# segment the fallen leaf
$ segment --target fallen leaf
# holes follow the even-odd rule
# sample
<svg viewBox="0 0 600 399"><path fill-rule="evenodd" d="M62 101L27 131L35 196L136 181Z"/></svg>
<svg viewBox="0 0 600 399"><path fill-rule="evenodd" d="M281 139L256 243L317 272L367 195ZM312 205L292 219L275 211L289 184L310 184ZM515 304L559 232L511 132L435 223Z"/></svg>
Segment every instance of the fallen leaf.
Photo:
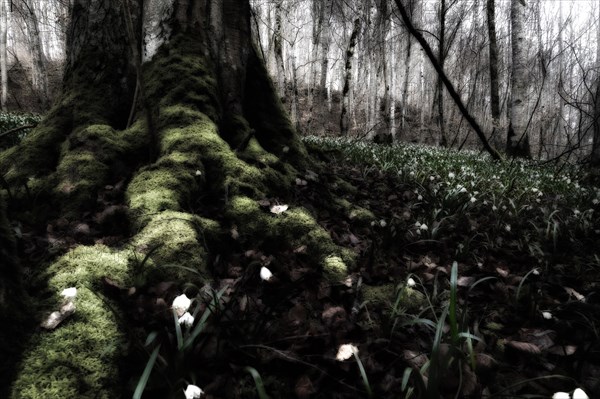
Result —
<svg viewBox="0 0 600 399"><path fill-rule="evenodd" d="M472 285L476 278L468 276L462 276L464 277L459 277L457 280L457 285L460 287L468 287Z"/></svg>
<svg viewBox="0 0 600 399"><path fill-rule="evenodd" d="M519 351L527 353L536 355L541 354L541 352L540 348L536 345L531 343L515 341L508 341L507 340L506 345L515 349Z"/></svg>
<svg viewBox="0 0 600 399"><path fill-rule="evenodd" d="M577 348L577 346L573 345L568 345L564 346L560 345L556 345L549 349L548 350L547 352L554 355L563 356L568 356L572 355L576 352Z"/></svg>

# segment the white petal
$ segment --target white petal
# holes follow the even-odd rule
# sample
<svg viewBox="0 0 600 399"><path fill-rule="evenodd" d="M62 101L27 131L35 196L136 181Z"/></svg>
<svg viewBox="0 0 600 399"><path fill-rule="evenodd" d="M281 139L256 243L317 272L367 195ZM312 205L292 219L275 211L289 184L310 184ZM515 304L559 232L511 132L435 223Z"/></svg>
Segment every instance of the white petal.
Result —
<svg viewBox="0 0 600 399"><path fill-rule="evenodd" d="M582 389L578 388L573 392L572 399L589 399L588 395L582 390Z"/></svg>
<svg viewBox="0 0 600 399"><path fill-rule="evenodd" d="M190 327L193 325L195 319L194 318L189 312L186 312L184 315L179 318L179 324L189 328Z"/></svg>
<svg viewBox="0 0 600 399"><path fill-rule="evenodd" d="M570 397L569 393L563 392L557 392L553 394L552 399L570 399Z"/></svg>
<svg viewBox="0 0 600 399"><path fill-rule="evenodd" d="M552 315L550 312L542 312L542 314L543 318L548 320L552 319L553 316Z"/></svg>
<svg viewBox="0 0 600 399"><path fill-rule="evenodd" d="M415 280L413 278L409 278L407 281L407 286L410 287L414 287L416 284Z"/></svg>
<svg viewBox="0 0 600 399"><path fill-rule="evenodd" d="M73 299L76 297L77 293L77 288L75 287L65 288L61 293L61 297L62 296L67 299Z"/></svg>
<svg viewBox="0 0 600 399"><path fill-rule="evenodd" d="M280 214L286 211L289 207L288 205L274 205L270 207L270 209L271 213L276 214Z"/></svg>
<svg viewBox="0 0 600 399"><path fill-rule="evenodd" d="M187 399L199 399L203 393L204 393L202 389L195 385L188 385L184 393L186 398Z"/></svg>
<svg viewBox="0 0 600 399"><path fill-rule="evenodd" d="M426 231L428 230L428 226L426 224L422 224L420 227L420 230Z"/></svg>
<svg viewBox="0 0 600 399"><path fill-rule="evenodd" d="M343 361L349 359L354 353L358 353L358 349L355 345L351 344L344 344L340 346L336 356L336 360L341 361Z"/></svg>
<svg viewBox="0 0 600 399"><path fill-rule="evenodd" d="M272 277L273 275L271 271L267 268L266 267L262 267L260 271L260 275L261 279L265 281L269 281Z"/></svg>
<svg viewBox="0 0 600 399"><path fill-rule="evenodd" d="M191 300L184 294L181 295L175 298L172 304L172 308L176 313L178 317L180 317L184 315L188 310L191 304Z"/></svg>

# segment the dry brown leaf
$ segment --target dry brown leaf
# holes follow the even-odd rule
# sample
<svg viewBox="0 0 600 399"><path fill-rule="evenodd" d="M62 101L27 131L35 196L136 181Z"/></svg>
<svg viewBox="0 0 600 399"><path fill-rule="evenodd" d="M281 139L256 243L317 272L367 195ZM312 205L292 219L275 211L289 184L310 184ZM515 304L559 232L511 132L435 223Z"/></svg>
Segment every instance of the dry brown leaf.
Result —
<svg viewBox="0 0 600 399"><path fill-rule="evenodd" d="M295 387L295 393L298 399L306 399L310 398L310 396L316 392L312 383L310 379L307 375L302 375L297 381Z"/></svg>
<svg viewBox="0 0 600 399"><path fill-rule="evenodd" d="M572 355L576 352L577 348L577 346L573 345L567 345L565 346L557 345L552 347L551 347L547 352L554 355L563 356L568 356Z"/></svg>
<svg viewBox="0 0 600 399"><path fill-rule="evenodd" d="M497 273L501 276L505 278L510 274L510 271L499 267L497 267L496 270Z"/></svg>
<svg viewBox="0 0 600 399"><path fill-rule="evenodd" d="M457 285L460 287L468 287L472 285L475 280L475 278L474 277L466 276L462 276L457 279Z"/></svg>
<svg viewBox="0 0 600 399"><path fill-rule="evenodd" d="M428 359L426 354L410 350L405 350L402 352L402 356L405 361L414 368L419 369L427 363Z"/></svg>
<svg viewBox="0 0 600 399"><path fill-rule="evenodd" d="M519 351L527 353L536 355L541 354L541 349L536 345L532 343L523 342L517 341L508 341L507 340L506 345L515 349Z"/></svg>

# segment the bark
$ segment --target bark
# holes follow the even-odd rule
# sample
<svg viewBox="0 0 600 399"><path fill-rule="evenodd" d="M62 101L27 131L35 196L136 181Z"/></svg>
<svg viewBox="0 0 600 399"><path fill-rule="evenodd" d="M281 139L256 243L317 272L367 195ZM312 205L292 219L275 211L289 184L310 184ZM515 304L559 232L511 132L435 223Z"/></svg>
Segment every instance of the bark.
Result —
<svg viewBox="0 0 600 399"><path fill-rule="evenodd" d="M492 141L495 136L500 122L500 106L499 83L499 76L498 67L499 63L498 56L498 48L496 32L495 15L495 0L487 0L486 8L487 14L487 23L489 42L489 65L490 87L490 99L492 122L492 131L491 135Z"/></svg>
<svg viewBox="0 0 600 399"><path fill-rule="evenodd" d="M596 174L600 174L598 171L600 170L600 24L597 28L597 37L596 60L596 87L593 105L593 143L590 160L592 168L594 169ZM598 7L598 14L600 18L600 7Z"/></svg>
<svg viewBox="0 0 600 399"><path fill-rule="evenodd" d="M282 6L283 0L278 0L275 4L275 24L273 36L273 42L277 74L277 86L279 94L282 99L285 99L287 82L286 81L286 77L283 53L283 37L282 14L283 13Z"/></svg>
<svg viewBox="0 0 600 399"><path fill-rule="evenodd" d="M390 121L390 92L388 68L386 35L389 29L389 23L388 0L380 0L377 4L376 37L377 51L376 64L377 70L375 90L376 102L376 114L375 139L380 142L390 143L392 141Z"/></svg>
<svg viewBox="0 0 600 399"><path fill-rule="evenodd" d="M439 15L439 36L438 55L437 59L441 69L444 69L446 54L445 50L446 42L445 38L446 32L446 14L447 16L446 0L441 0ZM437 95L437 101L438 115L437 122L440 133L440 145L445 148L448 144L445 131L444 108L444 100L443 83L440 75L438 73L437 80L437 87L436 91Z"/></svg>
<svg viewBox="0 0 600 399"><path fill-rule="evenodd" d="M530 151L529 136L527 131L528 125L528 77L525 23L525 11L526 9L525 0L511 0L511 36L512 58L511 98L510 121L508 130L506 151L508 155L515 157L531 157Z"/></svg>
<svg viewBox="0 0 600 399"><path fill-rule="evenodd" d="M330 284L344 279L355 255L342 251L303 206L294 203L296 178L305 175L309 159L287 117L262 62L251 43L249 2L237 0L156 0L130 1L131 24L135 29L128 29L122 3L111 0L75 0L68 38L68 54L62 94L54 109L19 146L0 154L0 167L14 195L12 218L24 218L45 231L48 224L65 223L72 243L59 248L65 255L50 261L46 269L36 262L40 279L46 278L43 295L35 298L42 308L55 309L61 289L72 286L78 287L77 314L54 331L33 332L26 351L19 358L18 378L6 385L12 399L57 397L100 398L131 397L126 379L139 378L147 361L122 363L122 347L127 341L128 317L114 317L120 305L106 298L100 290L103 275L123 286L178 280L200 288L212 280L215 260L233 248L254 248L265 253L280 250L290 254L304 244L303 262L319 268ZM126 33L139 31L140 23L145 27L146 48L142 82L148 107L138 107L132 127L125 129L137 79L135 65L131 65L133 38ZM79 241L72 231L83 225L123 237L124 242L116 245ZM173 397L181 394L189 374L187 368L173 378L173 384L148 393L148 397ZM269 214L257 203L264 198L275 198L292 205L284 218ZM114 233L102 221L102 215L115 205L123 210L113 217L120 225ZM147 156L152 137L145 113L150 109L156 130L157 146L155 156ZM36 202L45 206L39 218L31 215L26 196L31 189ZM185 362L204 368L194 351ZM27 192L19 182L36 182ZM232 244L232 225L239 235ZM169 347L169 337L165 335L163 348ZM164 375L180 372L169 368ZM134 262L149 256L148 262ZM174 264L182 268L159 267ZM12 340L27 340L20 335Z"/></svg>
<svg viewBox="0 0 600 399"><path fill-rule="evenodd" d="M401 128L402 133L406 127L406 115L408 107L409 83L409 78L411 70L412 41L412 38L410 34L407 34L407 42L405 62L405 70L401 105L402 109Z"/></svg>
<svg viewBox="0 0 600 399"><path fill-rule="evenodd" d="M26 0L21 3L25 10L27 29L30 35L29 39L33 61L32 78L33 85L38 93L42 109L47 109L49 105L49 96L47 62L43 47L42 38L40 31L40 27L38 15L39 9L36 9L35 4L30 0Z"/></svg>
<svg viewBox="0 0 600 399"><path fill-rule="evenodd" d="M431 48L420 32L415 28L405 8L400 0L394 0L400 13L403 21L408 30L415 38L419 43L431 62L436 71L442 78L442 80L449 94L463 115L479 138L485 150L489 153L492 158L497 160L501 158L497 151L488 143L486 136L478 123L467 110L456 90L437 61L435 56Z"/></svg>
<svg viewBox="0 0 600 399"><path fill-rule="evenodd" d="M349 115L351 112L350 108L351 104L350 99L350 93L352 82L352 67L353 59L358 37L360 33L361 26L361 22L359 18L355 18L353 25L353 28L347 48L345 57L344 78L344 84L342 94L342 106L340 118L340 134L343 136L347 136L349 131Z"/></svg>
<svg viewBox="0 0 600 399"><path fill-rule="evenodd" d="M327 81L328 76L329 60L330 35L331 19L331 14L332 0L325 0L322 6L324 10L323 13L322 29L319 36L320 40L321 60L320 76L318 89L324 100L328 100Z"/></svg>
<svg viewBox="0 0 600 399"><path fill-rule="evenodd" d="M0 107L5 113L7 109L8 79L7 52L7 42L8 20L8 10L6 0L0 0Z"/></svg>

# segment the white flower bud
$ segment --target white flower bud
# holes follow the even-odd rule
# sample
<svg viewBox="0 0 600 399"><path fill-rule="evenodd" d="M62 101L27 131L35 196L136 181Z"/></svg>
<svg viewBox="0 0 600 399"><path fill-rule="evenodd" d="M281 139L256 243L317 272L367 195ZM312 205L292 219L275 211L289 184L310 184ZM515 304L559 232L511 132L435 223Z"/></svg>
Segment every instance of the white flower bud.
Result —
<svg viewBox="0 0 600 399"><path fill-rule="evenodd" d="M263 266L260 270L260 278L265 281L269 281L272 277L273 275L271 271L266 267Z"/></svg>
<svg viewBox="0 0 600 399"><path fill-rule="evenodd" d="M188 385L184 393L186 399L199 399L202 395L204 393L202 389L195 385Z"/></svg>
<svg viewBox="0 0 600 399"><path fill-rule="evenodd" d="M185 327L190 328L193 324L195 319L194 318L189 312L186 312L184 315L179 318L179 320L178 320L180 325L184 325Z"/></svg>
<svg viewBox="0 0 600 399"><path fill-rule="evenodd" d="M351 344L344 344L340 346L336 356L336 360L341 361L343 361L349 359L354 353L358 353L358 349L355 345Z"/></svg>
<svg viewBox="0 0 600 399"><path fill-rule="evenodd" d="M181 295L175 298L172 304L172 308L176 313L178 317L180 317L184 315L188 310L191 304L191 299L190 299L184 294Z"/></svg>

